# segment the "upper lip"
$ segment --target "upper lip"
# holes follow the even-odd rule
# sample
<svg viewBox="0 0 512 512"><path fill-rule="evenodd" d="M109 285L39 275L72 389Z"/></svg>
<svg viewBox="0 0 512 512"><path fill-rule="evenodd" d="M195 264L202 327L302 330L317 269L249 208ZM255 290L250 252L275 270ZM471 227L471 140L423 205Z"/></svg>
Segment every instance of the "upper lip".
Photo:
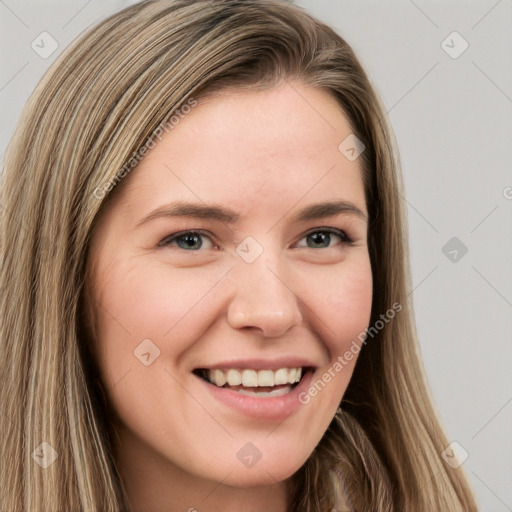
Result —
<svg viewBox="0 0 512 512"><path fill-rule="evenodd" d="M281 368L297 368L301 367L316 368L317 366L312 361L299 357L293 356L291 357L283 357L270 360L260 359L262 358L248 359L235 359L198 366L196 369L218 369L222 370L235 369L274 370L277 370Z"/></svg>

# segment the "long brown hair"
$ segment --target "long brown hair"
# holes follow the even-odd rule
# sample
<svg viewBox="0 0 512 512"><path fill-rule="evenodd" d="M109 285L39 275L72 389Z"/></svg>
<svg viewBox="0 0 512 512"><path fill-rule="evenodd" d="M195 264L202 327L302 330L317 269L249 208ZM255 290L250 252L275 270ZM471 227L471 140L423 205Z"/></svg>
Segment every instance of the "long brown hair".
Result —
<svg viewBox="0 0 512 512"><path fill-rule="evenodd" d="M38 85L25 108L5 160L1 197L0 351L3 355L0 379L2 391L0 456L2 509L8 511L117 511L129 509L112 455L108 408L84 329L84 290L86 281L88 247L94 227L113 191L97 188L120 180L118 173L161 124L188 101L227 87L271 87L283 80L298 80L336 96L365 150L361 157L370 225L368 238L374 285L371 326L394 304L401 304L401 312L383 326L362 348L356 368L339 410L324 437L302 468L291 478L289 510L320 512L336 507L336 495L345 487L356 511L476 511L476 506L461 469L450 469L440 457L448 443L431 404L420 361L412 307L408 293L410 282L402 183L394 140L379 99L350 47L340 36L296 7L273 0L220 0L178 1L145 1L111 16L83 36L56 61ZM58 460L43 471L35 461L43 441L54 449Z"/></svg>

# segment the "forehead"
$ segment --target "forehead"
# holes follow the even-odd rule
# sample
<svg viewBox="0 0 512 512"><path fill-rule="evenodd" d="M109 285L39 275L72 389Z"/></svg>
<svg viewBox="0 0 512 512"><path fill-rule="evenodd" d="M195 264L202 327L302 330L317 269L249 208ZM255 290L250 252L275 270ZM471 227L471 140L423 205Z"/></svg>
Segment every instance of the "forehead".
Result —
<svg viewBox="0 0 512 512"><path fill-rule="evenodd" d="M153 206L171 199L193 200L229 204L239 211L247 211L253 203L261 206L263 196L288 206L306 196L310 200L342 197L358 203L364 210L364 193L359 160L350 161L337 148L352 132L350 124L341 107L332 95L324 91L308 87L298 82L285 82L274 88L262 91L225 90L205 99L180 118L179 123L154 146L128 178L122 193L126 202L136 207L145 204Z"/></svg>

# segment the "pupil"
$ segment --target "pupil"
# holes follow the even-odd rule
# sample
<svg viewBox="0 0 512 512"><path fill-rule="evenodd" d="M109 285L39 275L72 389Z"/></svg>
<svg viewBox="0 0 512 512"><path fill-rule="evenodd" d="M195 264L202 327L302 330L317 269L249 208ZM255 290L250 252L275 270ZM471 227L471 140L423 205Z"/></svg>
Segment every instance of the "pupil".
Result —
<svg viewBox="0 0 512 512"><path fill-rule="evenodd" d="M202 242L200 237L197 235L184 235L178 239L178 245L183 248L188 249L198 249L202 246Z"/></svg>
<svg viewBox="0 0 512 512"><path fill-rule="evenodd" d="M326 247L329 245L330 241L330 234L328 233L318 232L320 233L316 233L309 235L308 240L308 241L312 243L308 246L313 247Z"/></svg>

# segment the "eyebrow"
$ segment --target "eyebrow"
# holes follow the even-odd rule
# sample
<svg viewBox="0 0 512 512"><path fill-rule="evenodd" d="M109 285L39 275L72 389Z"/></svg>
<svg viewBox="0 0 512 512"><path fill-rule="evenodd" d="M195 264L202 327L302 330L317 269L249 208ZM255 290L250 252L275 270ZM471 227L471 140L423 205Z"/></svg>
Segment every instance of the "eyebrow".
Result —
<svg viewBox="0 0 512 512"><path fill-rule="evenodd" d="M232 210L221 206L192 203L176 202L156 209L145 216L138 222L137 227L156 218L167 217L188 217L214 220L231 224L239 221L240 215ZM348 201L331 201L312 205L302 210L295 215L292 220L296 222L301 222L329 217L340 214L351 215L358 217L363 220L367 221L367 215L355 205Z"/></svg>
<svg viewBox="0 0 512 512"><path fill-rule="evenodd" d="M304 209L294 216L293 221L300 222L312 220L328 217L340 214L351 215L358 217L363 220L367 221L367 215L355 205L348 201L333 201L329 202L325 202L312 205Z"/></svg>
<svg viewBox="0 0 512 512"><path fill-rule="evenodd" d="M177 202L172 204L161 207L151 212L140 220L137 225L138 226L153 219L163 217L188 217L215 220L228 223L235 223L239 218L240 215L227 208L218 206L192 203Z"/></svg>

